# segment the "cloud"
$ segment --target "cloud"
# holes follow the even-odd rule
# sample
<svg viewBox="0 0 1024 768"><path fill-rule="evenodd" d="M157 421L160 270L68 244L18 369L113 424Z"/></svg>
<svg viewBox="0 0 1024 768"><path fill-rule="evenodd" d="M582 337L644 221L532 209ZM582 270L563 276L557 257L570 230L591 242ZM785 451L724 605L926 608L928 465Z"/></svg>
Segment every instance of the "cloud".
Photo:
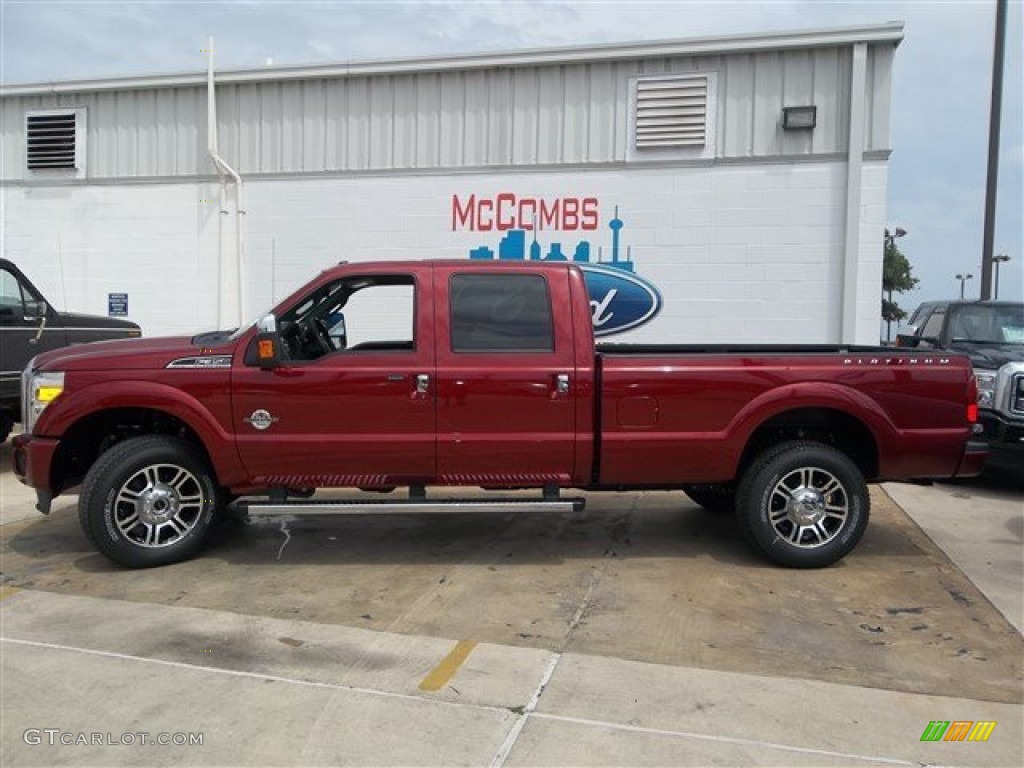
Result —
<svg viewBox="0 0 1024 768"><path fill-rule="evenodd" d="M960 2L824 2L805 0L774 2L652 2L620 0L603 2L67 2L0 2L0 81L9 83L202 70L207 66L202 50L209 35L215 36L217 68L261 67L270 56L276 65L396 58L570 45L723 35L906 21L906 38L896 52L893 80L893 154L890 162L888 219L911 232L900 244L922 277L921 296L941 298L953 291L951 275L980 259L994 15L994 3ZM997 248L1022 264L1022 119L1021 2L1009 3Z"/></svg>

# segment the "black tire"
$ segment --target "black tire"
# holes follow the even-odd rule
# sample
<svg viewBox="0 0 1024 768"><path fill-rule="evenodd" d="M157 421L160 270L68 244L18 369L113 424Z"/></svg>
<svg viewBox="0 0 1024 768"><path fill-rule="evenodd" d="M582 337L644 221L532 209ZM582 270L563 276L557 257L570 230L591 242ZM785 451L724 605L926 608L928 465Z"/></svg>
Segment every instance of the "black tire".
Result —
<svg viewBox="0 0 1024 768"><path fill-rule="evenodd" d="M86 475L79 498L79 519L83 531L100 552L116 563L133 568L153 567L183 561L198 553L206 541L220 507L220 489L206 460L195 448L180 440L165 436L145 436L118 443L100 456Z"/></svg>
<svg viewBox="0 0 1024 768"><path fill-rule="evenodd" d="M707 484L703 485L687 485L682 488L689 498L704 509L712 512L734 514L736 507L736 487L732 484Z"/></svg>
<svg viewBox="0 0 1024 768"><path fill-rule="evenodd" d="M794 441L775 446L759 456L743 475L737 491L737 518L744 536L756 550L775 563L793 568L817 568L835 564L852 550L863 536L869 519L870 499L866 483L858 467L843 453L829 446L814 442Z"/></svg>
<svg viewBox="0 0 1024 768"><path fill-rule="evenodd" d="M7 440L14 425L14 421L8 416L6 414L0 413L0 444L3 444Z"/></svg>

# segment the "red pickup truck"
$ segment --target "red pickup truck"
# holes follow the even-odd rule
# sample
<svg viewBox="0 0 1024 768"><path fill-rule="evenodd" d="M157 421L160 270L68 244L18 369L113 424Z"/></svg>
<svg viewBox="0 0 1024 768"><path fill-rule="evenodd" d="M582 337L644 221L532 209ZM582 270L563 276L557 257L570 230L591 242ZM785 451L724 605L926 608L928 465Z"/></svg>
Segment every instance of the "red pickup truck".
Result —
<svg viewBox="0 0 1024 768"><path fill-rule="evenodd" d="M746 539L766 558L788 567L821 567L837 562L857 544L869 520L868 481L974 475L985 461L985 444L972 441L977 390L967 357L879 348L717 346L594 346L591 299L581 271L570 264L422 261L341 265L324 272L250 327L187 338L147 339L89 345L38 355L23 373L24 430L15 441L15 472L37 492L39 511L48 513L53 497L81 483L79 514L84 531L101 552L118 563L138 568L180 561L198 553L223 506L237 497L248 515L484 510L506 512L580 508L582 499L562 497L562 490L683 489L704 506L733 510ZM440 499L426 495L431 486L478 486L490 490L536 488L538 497ZM349 502L310 499L315 490L334 486L376 491L408 487L408 497Z"/></svg>

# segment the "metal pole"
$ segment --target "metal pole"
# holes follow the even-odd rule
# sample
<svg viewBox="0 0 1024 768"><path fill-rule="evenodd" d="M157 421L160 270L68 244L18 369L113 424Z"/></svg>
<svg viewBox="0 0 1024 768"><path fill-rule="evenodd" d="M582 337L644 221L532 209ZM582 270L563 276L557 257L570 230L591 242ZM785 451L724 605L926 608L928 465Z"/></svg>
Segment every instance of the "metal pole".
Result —
<svg viewBox="0 0 1024 768"><path fill-rule="evenodd" d="M995 269L995 284L994 299L998 300L999 292L999 276L1001 263L1009 261L1010 257L1005 254L999 254L992 257L992 261Z"/></svg>
<svg viewBox="0 0 1024 768"><path fill-rule="evenodd" d="M991 297L992 269L997 189L1001 110L1007 6L1006 0L996 0L996 19L993 64L986 196L980 298L985 301Z"/></svg>
<svg viewBox="0 0 1024 768"><path fill-rule="evenodd" d="M887 319L886 341L891 341L891 319ZM892 291L891 289L887 291L888 295L888 301L891 307L891 299Z"/></svg>
<svg viewBox="0 0 1024 768"><path fill-rule="evenodd" d="M960 300L964 299L965 293L965 287L966 281L973 278L973 274L969 273L962 274L956 274L955 277L957 279L961 282L960 295Z"/></svg>

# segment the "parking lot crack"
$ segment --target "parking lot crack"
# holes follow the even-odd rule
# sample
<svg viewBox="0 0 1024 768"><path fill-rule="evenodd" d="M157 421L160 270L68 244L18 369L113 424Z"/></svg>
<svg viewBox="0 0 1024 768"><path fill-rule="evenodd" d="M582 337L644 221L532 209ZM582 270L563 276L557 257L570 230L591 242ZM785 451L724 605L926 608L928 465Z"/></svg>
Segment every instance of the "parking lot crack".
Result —
<svg viewBox="0 0 1024 768"><path fill-rule="evenodd" d="M288 523L293 519L289 517L282 517L280 525L280 531L284 534L285 539L281 545L277 554L276 560L280 561L285 548L292 538L291 534L288 528Z"/></svg>
<svg viewBox="0 0 1024 768"><path fill-rule="evenodd" d="M518 740L527 721L536 708L539 701L550 681L562 657L562 653L555 653L550 660L543 674L538 686L530 700L524 708L515 707L510 710L519 715L499 749L494 756L490 764L491 768L502 768Z"/></svg>
<svg viewBox="0 0 1024 768"><path fill-rule="evenodd" d="M597 567L592 570L589 575L589 584L573 615L570 620L565 634L559 647L559 652L563 652L567 649L576 630L584 620L587 612L592 606L594 593L603 576L603 568Z"/></svg>

